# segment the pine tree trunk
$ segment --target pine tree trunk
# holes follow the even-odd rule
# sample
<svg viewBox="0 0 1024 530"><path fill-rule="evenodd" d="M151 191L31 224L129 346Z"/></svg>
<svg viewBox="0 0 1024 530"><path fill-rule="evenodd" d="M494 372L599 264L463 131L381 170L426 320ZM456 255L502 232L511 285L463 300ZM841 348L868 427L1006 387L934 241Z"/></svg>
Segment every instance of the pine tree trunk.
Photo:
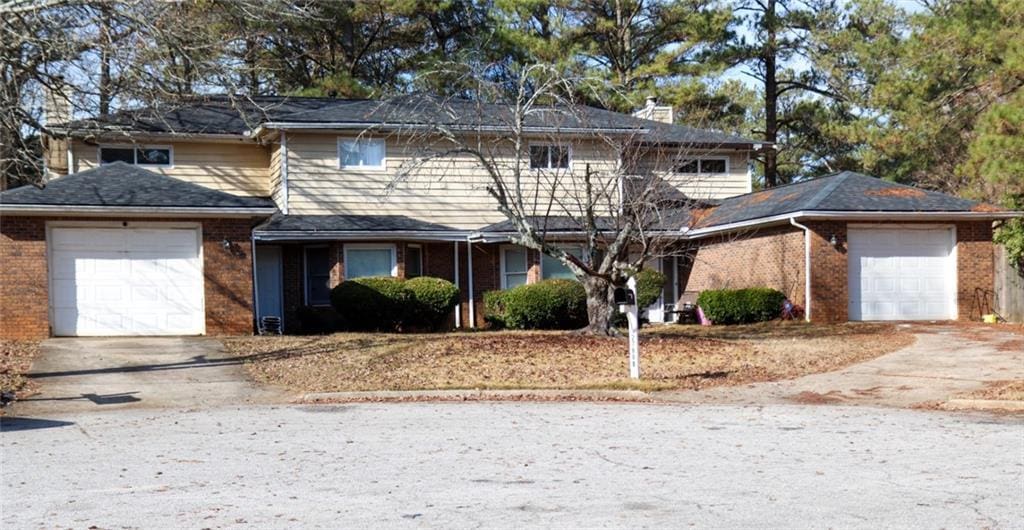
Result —
<svg viewBox="0 0 1024 530"><path fill-rule="evenodd" d="M610 282L602 278L588 277L582 281L587 297L588 326L579 331L584 334L593 335L612 336L616 334L612 326L612 318L614 311L612 286Z"/></svg>

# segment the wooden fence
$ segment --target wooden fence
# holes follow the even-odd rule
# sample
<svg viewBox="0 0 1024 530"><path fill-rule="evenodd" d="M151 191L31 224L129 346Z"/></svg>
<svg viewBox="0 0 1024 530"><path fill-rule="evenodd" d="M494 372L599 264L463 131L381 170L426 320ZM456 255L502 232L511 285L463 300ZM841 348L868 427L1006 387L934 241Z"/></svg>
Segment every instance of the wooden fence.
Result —
<svg viewBox="0 0 1024 530"><path fill-rule="evenodd" d="M1024 322L1024 277L1010 264L1005 248L1001 245L996 245L995 260L995 299L996 311L1004 318L1012 322Z"/></svg>

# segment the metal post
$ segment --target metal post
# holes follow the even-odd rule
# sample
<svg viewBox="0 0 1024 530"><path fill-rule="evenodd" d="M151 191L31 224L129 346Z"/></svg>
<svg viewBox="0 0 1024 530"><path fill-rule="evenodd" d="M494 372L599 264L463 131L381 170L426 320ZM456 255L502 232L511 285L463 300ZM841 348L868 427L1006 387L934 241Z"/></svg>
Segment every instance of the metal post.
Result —
<svg viewBox="0 0 1024 530"><path fill-rule="evenodd" d="M629 328L629 358L630 378L635 379L639 379L640 375L639 362L639 339L638 335L639 321L638 317L639 309L637 302L627 306L626 314ZM637 287L635 278L630 277L627 282L627 288L632 292L633 300L637 300Z"/></svg>

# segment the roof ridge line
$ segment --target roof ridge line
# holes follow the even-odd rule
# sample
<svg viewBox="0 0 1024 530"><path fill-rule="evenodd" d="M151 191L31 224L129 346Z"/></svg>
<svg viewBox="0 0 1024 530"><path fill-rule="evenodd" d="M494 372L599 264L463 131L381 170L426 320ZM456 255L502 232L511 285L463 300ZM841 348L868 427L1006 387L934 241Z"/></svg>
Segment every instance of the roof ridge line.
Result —
<svg viewBox="0 0 1024 530"><path fill-rule="evenodd" d="M836 175L834 180L826 185L814 195L805 207L810 209L816 207L826 199L844 182L849 178L850 172L845 171Z"/></svg>

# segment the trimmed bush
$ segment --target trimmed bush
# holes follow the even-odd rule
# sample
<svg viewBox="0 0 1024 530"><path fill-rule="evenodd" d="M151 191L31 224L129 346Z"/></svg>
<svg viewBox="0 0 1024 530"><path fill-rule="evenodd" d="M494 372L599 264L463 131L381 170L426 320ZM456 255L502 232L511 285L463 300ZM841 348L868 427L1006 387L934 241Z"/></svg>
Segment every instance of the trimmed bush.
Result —
<svg viewBox="0 0 1024 530"><path fill-rule="evenodd" d="M587 323L586 296L583 286L579 282L563 279L552 279L533 284L519 286L506 291L497 298L491 296L492 305L501 308L500 319L506 327L517 329L572 329L582 327Z"/></svg>
<svg viewBox="0 0 1024 530"><path fill-rule="evenodd" d="M348 327L344 318L335 309L328 307L301 306L297 309L296 316L298 320L300 331L305 334L326 334L344 330Z"/></svg>
<svg viewBox="0 0 1024 530"><path fill-rule="evenodd" d="M769 288L749 288L734 290L708 290L700 293L697 302L707 318L715 324L738 324L768 321L780 317L782 305L786 297L782 292Z"/></svg>
<svg viewBox="0 0 1024 530"><path fill-rule="evenodd" d="M484 313L484 321L491 327L497 329L501 329L506 327L504 314L505 310L505 296L508 291L495 290L497 291L488 291L483 293Z"/></svg>
<svg viewBox="0 0 1024 530"><path fill-rule="evenodd" d="M433 330L438 328L447 317L459 301L459 289L451 282L440 278L428 277L418 277L406 281L405 286L412 294L413 301L408 316L408 324Z"/></svg>
<svg viewBox="0 0 1024 530"><path fill-rule="evenodd" d="M666 281L666 276L660 272L652 269L643 269L635 275L637 286L638 307L642 309L646 308L657 301L661 295Z"/></svg>
<svg viewBox="0 0 1024 530"><path fill-rule="evenodd" d="M331 302L336 311L345 319L351 329L366 331L396 331L407 319L407 313L413 300L413 292L405 286L405 282L397 278L389 277L367 277L343 281L331 290Z"/></svg>

